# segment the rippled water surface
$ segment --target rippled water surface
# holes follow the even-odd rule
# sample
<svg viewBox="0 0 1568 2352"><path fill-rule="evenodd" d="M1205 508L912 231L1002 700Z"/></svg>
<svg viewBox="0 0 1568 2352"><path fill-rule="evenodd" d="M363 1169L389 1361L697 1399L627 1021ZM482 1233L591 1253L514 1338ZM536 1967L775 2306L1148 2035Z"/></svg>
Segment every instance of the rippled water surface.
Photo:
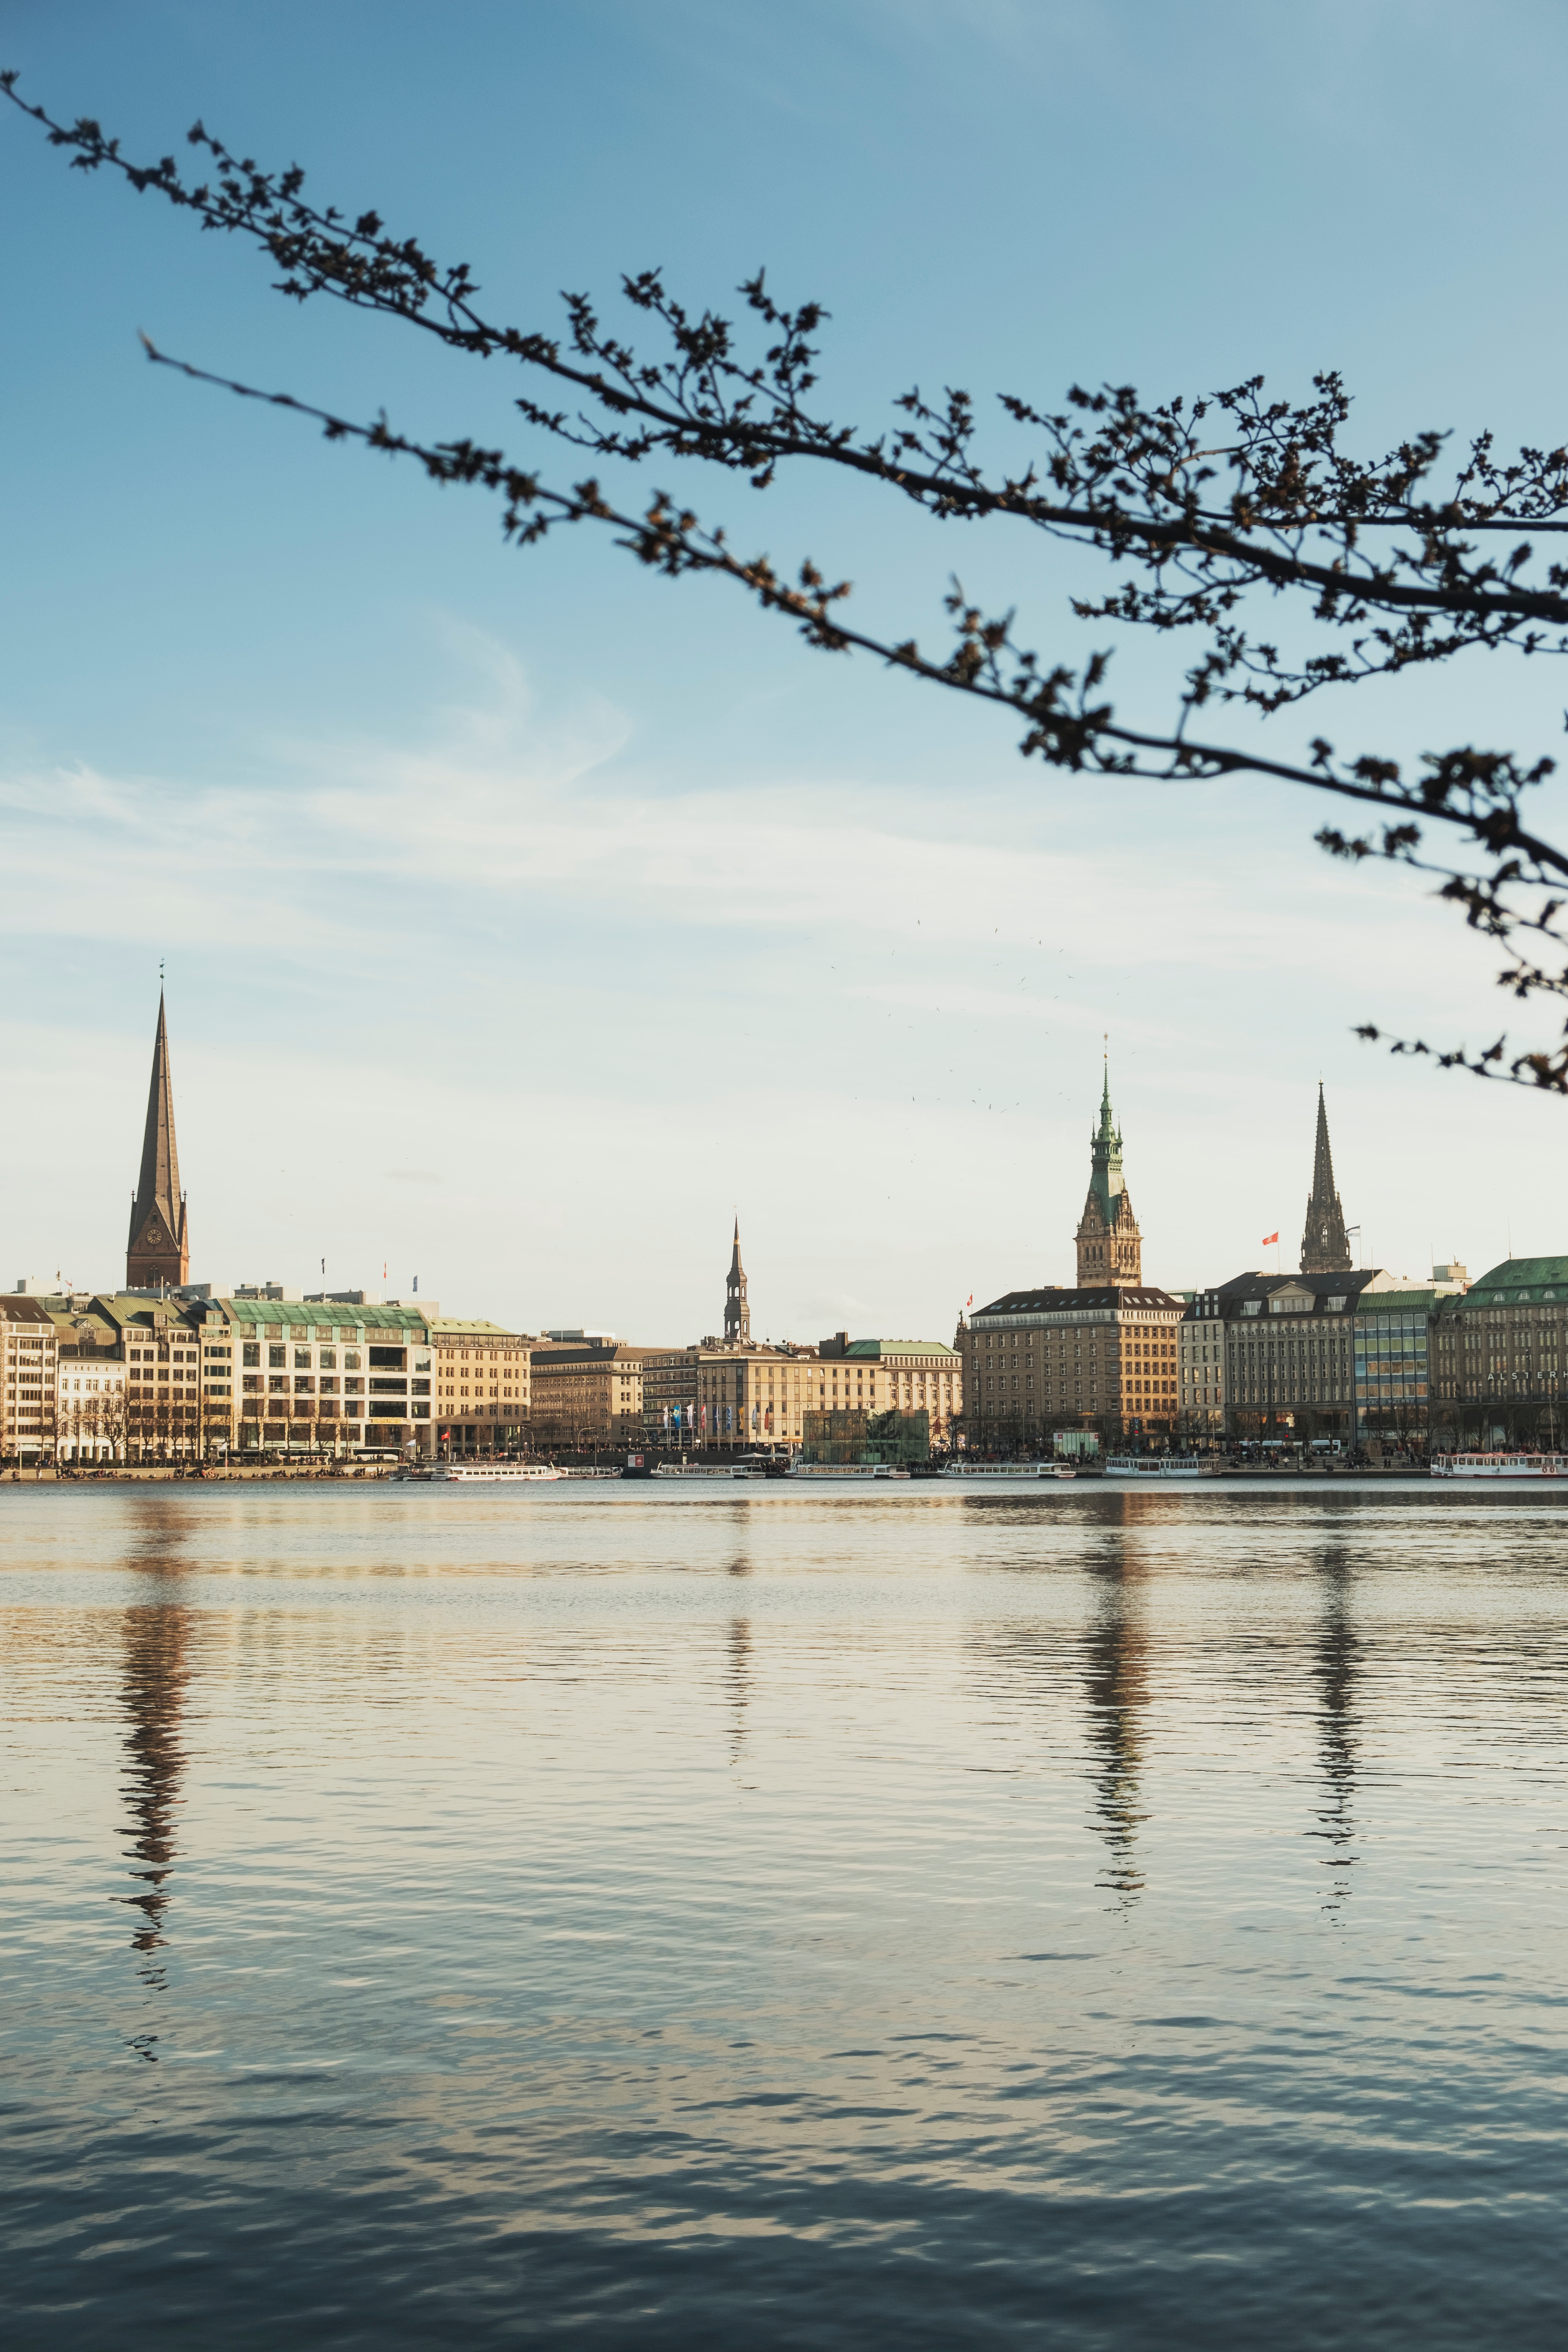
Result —
<svg viewBox="0 0 1568 2352"><path fill-rule="evenodd" d="M788 1489L700 1482L541 1488L0 1488L0 1832L7 1898L0 1916L0 2326L9 2345L1232 2346L1560 2344L1565 2328L1568 1516L1551 1495L1355 1485L1124 1494L1100 1487Z"/></svg>

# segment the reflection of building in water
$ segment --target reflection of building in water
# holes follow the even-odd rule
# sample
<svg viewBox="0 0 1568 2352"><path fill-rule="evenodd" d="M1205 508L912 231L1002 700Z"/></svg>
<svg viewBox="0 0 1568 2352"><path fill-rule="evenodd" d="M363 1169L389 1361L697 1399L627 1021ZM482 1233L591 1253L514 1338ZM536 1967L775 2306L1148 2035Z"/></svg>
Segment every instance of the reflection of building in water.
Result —
<svg viewBox="0 0 1568 2352"><path fill-rule="evenodd" d="M1085 1690L1089 1709L1089 1771L1096 1796L1096 1824L1109 1850L1101 1881L1130 1902L1143 1885L1137 1855L1138 1828L1147 1816L1142 1807L1140 1714L1148 1702L1146 1648L1135 1571L1122 1557L1102 1577L1099 1614L1085 1636Z"/></svg>
<svg viewBox="0 0 1568 2352"><path fill-rule="evenodd" d="M1351 1883L1345 1872L1357 1858L1353 1849L1356 1829L1352 1811L1358 1749L1355 1687L1361 1646L1352 1621L1352 1578L1342 1551L1335 1546L1323 1559L1323 1615L1316 1645L1313 1670L1320 1704L1319 1750L1322 1786L1312 1836L1328 1842L1328 1852L1322 1858L1335 1874L1327 1900L1331 1908L1341 1905Z"/></svg>
<svg viewBox="0 0 1568 2352"><path fill-rule="evenodd" d="M738 1615L731 1620L727 1644L726 1685L731 1710L730 1763L739 1762L745 1746L747 1708L751 1688L751 1664L752 1640L749 1618Z"/></svg>
<svg viewBox="0 0 1568 2352"><path fill-rule="evenodd" d="M129 1817L131 1874L141 1891L123 1898L142 1914L132 1946L144 1958L143 1982L161 1988L166 1978L157 1955L164 1945L170 1879L175 1853L174 1824L184 1760L179 1735L187 1667L189 1612L182 1606L153 1604L128 1608L122 1625L123 1669L121 1697L127 1718L125 1790ZM149 2036L137 2036L136 2044L150 2057Z"/></svg>

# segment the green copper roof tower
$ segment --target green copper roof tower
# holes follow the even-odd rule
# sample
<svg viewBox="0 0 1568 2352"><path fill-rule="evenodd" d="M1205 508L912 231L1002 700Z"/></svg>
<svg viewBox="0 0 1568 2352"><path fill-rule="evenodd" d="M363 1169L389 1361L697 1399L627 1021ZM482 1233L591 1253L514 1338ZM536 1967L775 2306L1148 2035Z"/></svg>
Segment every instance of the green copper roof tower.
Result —
<svg viewBox="0 0 1568 2352"><path fill-rule="evenodd" d="M1099 1124L1091 1138L1091 1175L1083 1215L1076 1236L1079 1288L1142 1284L1141 1234L1132 1212L1123 1172L1122 1137L1115 1118L1110 1093L1107 1053Z"/></svg>

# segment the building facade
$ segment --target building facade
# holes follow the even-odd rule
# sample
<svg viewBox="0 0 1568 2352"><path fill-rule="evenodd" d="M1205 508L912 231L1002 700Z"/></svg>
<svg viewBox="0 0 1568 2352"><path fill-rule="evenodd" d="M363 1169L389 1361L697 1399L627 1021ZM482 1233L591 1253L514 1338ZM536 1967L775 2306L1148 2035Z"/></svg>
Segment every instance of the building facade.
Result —
<svg viewBox="0 0 1568 2352"><path fill-rule="evenodd" d="M121 1333L100 1304L91 1299L74 1299L50 1309L57 1334L56 1460L79 1464L116 1462L125 1459L127 1435L125 1350Z"/></svg>
<svg viewBox="0 0 1568 2352"><path fill-rule="evenodd" d="M180 1186L165 1010L161 990L149 1097L139 1178L131 1214L126 1271L126 1290L178 1289L189 1280L189 1244L186 1201Z"/></svg>
<svg viewBox="0 0 1568 2352"><path fill-rule="evenodd" d="M1509 1258L1480 1277L1468 1292L1439 1297L1434 1302L1428 1327L1430 1445L1438 1452L1524 1448L1561 1451L1568 1442L1564 1381L1568 1381L1568 1255Z"/></svg>
<svg viewBox="0 0 1568 2352"><path fill-rule="evenodd" d="M1177 1331L1179 1425L1190 1439L1217 1441L1223 1438L1226 1426L1225 1325L1215 1294L1203 1291L1192 1297Z"/></svg>
<svg viewBox="0 0 1568 2352"><path fill-rule="evenodd" d="M847 1359L875 1364L880 1376L877 1410L927 1414L931 1446L941 1452L950 1447L963 1412L963 1359L956 1349L934 1340L864 1339L848 1342Z"/></svg>
<svg viewBox="0 0 1568 2352"><path fill-rule="evenodd" d="M1053 1287L1007 1293L960 1324L955 1345L963 1361L963 1435L967 1446L992 1453L1035 1453L1047 1446L1058 1430L1095 1431L1109 1444L1145 1435L1166 1437L1175 1429L1178 1414L1178 1331L1185 1311L1184 1300L1146 1286L1099 1286L1073 1290Z"/></svg>
<svg viewBox="0 0 1568 2352"><path fill-rule="evenodd" d="M1091 1178L1083 1213L1076 1235L1078 1288L1081 1291L1109 1286L1142 1287L1141 1235L1124 1181L1121 1135L1116 1124L1110 1097L1107 1062L1099 1124L1091 1138Z"/></svg>
<svg viewBox="0 0 1568 2352"><path fill-rule="evenodd" d="M430 1315L427 1324L433 1359L435 1415L432 1423L435 1451L442 1456L518 1451L527 1433L531 1412L531 1339L484 1319L463 1320Z"/></svg>
<svg viewBox="0 0 1568 2352"><path fill-rule="evenodd" d="M432 1351L424 1316L409 1308L236 1297L214 1302L209 1311L227 1326L229 1346L238 1367L233 1432L240 1453L430 1452L434 1399Z"/></svg>
<svg viewBox="0 0 1568 2352"><path fill-rule="evenodd" d="M1366 1297L1361 1302L1354 1318L1354 1367L1357 1438L1362 1444L1426 1445L1430 1408L1429 1341L1431 1320L1438 1294L1430 1287L1392 1289Z"/></svg>
<svg viewBox="0 0 1568 2352"><path fill-rule="evenodd" d="M39 1298L9 1293L0 1297L0 1457L12 1465L37 1464L52 1458L57 1437L58 1382L57 1328L49 1313Z"/></svg>
<svg viewBox="0 0 1568 2352"><path fill-rule="evenodd" d="M1249 1271L1201 1295L1212 1310L1205 1320L1223 1327L1222 1347L1226 1435L1248 1443L1301 1444L1316 1439L1352 1444L1356 1432L1355 1325L1357 1313L1367 1296L1403 1287L1396 1278L1378 1268L1285 1276Z"/></svg>
<svg viewBox="0 0 1568 2352"><path fill-rule="evenodd" d="M616 1450L640 1445L644 1440L643 1381L645 1360L679 1352L666 1348L642 1348L605 1336L586 1335L579 1339L546 1340L532 1347L531 1366L532 1444L538 1452Z"/></svg>

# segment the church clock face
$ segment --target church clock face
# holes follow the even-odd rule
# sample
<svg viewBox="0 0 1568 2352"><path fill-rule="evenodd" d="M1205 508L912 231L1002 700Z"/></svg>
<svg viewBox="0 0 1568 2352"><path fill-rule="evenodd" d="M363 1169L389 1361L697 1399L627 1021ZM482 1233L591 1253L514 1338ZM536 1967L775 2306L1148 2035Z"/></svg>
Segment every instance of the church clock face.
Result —
<svg viewBox="0 0 1568 2352"><path fill-rule="evenodd" d="M155 1222L148 1228L147 1238L149 1244L155 1246L160 1244L162 1238L161 1230Z"/></svg>

